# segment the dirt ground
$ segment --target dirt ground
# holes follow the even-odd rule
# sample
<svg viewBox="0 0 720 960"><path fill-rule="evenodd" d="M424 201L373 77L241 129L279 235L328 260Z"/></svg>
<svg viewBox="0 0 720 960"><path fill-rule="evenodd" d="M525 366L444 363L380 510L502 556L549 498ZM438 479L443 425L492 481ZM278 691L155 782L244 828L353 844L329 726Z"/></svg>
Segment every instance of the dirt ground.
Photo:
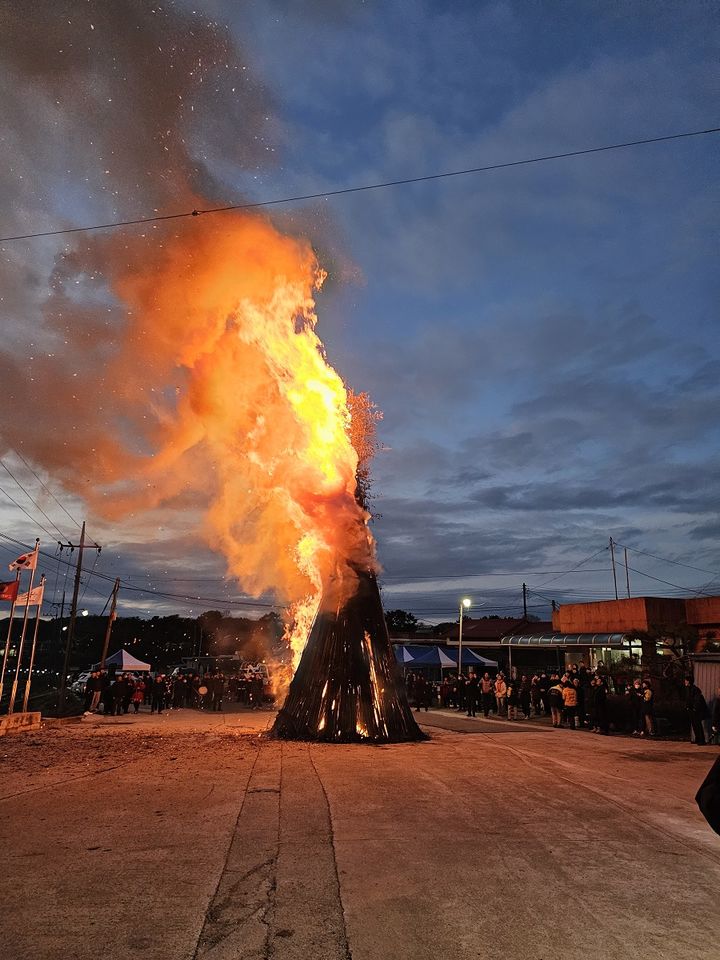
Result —
<svg viewBox="0 0 720 960"><path fill-rule="evenodd" d="M376 747L312 745L269 741L262 736L274 717L267 712L207 714L179 710L159 717L94 718L0 740L0 827L5 867L0 876L0 956L9 960L127 960L192 960L382 960L606 958L717 958L720 939L720 841L696 811L694 795L718 748L610 737L497 720L470 720L438 711L420 717L431 737L427 743Z"/></svg>

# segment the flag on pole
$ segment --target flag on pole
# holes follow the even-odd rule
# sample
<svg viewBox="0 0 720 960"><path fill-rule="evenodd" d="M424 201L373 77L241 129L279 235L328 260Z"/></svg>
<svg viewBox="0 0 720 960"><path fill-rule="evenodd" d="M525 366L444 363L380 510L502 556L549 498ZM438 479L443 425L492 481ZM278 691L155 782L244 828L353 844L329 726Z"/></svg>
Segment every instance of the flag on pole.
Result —
<svg viewBox="0 0 720 960"><path fill-rule="evenodd" d="M32 589L29 593L24 593L17 596L17 600L16 602L18 606L27 605L38 605L43 603L44 583L41 583L40 585Z"/></svg>
<svg viewBox="0 0 720 960"><path fill-rule="evenodd" d="M0 582L0 601L15 602L17 598L19 586L19 580L15 580L8 582Z"/></svg>
<svg viewBox="0 0 720 960"><path fill-rule="evenodd" d="M34 570L37 568L38 552L38 546L32 551L22 555L16 559L13 563L9 564L9 570Z"/></svg>

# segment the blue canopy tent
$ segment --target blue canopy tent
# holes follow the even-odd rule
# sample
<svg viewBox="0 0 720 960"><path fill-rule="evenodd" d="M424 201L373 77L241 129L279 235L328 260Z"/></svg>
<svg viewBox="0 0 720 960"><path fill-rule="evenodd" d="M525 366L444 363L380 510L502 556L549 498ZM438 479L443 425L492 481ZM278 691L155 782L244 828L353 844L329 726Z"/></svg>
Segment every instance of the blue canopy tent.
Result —
<svg viewBox="0 0 720 960"><path fill-rule="evenodd" d="M396 657L401 665L420 668L425 667L439 667L441 671L447 668L457 669L458 656L457 649L442 645L416 645L395 644L395 651ZM482 656L471 649L464 647L462 653L462 667L472 667L476 669L497 669L498 663Z"/></svg>

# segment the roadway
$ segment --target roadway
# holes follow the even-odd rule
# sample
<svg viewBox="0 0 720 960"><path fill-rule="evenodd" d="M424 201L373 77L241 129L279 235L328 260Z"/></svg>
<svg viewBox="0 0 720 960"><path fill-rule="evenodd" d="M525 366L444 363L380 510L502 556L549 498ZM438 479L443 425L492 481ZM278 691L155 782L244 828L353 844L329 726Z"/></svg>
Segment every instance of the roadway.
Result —
<svg viewBox="0 0 720 960"><path fill-rule="evenodd" d="M262 738L273 717L267 713L200 714L183 710L158 717L97 718L0 740L0 816L5 864L1 877L0 955L11 960L123 960L131 955L154 960L309 960L462 960L476 957L531 960L645 957L716 960L720 931L720 839L705 825L692 799L718 748L556 730L534 721L515 724L436 711L419 716L432 738L426 743L372 747L278 743Z"/></svg>

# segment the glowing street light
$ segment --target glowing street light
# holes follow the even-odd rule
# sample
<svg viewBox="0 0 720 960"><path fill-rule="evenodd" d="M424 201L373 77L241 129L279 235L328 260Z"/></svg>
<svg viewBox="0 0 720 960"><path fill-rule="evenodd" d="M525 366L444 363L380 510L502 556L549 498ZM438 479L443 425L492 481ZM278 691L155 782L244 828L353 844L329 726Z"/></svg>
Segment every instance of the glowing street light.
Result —
<svg viewBox="0 0 720 960"><path fill-rule="evenodd" d="M462 641L463 619L464 610L469 609L471 605L471 600L468 598L463 598L460 603L459 612L459 625L458 648L458 678L462 670Z"/></svg>

